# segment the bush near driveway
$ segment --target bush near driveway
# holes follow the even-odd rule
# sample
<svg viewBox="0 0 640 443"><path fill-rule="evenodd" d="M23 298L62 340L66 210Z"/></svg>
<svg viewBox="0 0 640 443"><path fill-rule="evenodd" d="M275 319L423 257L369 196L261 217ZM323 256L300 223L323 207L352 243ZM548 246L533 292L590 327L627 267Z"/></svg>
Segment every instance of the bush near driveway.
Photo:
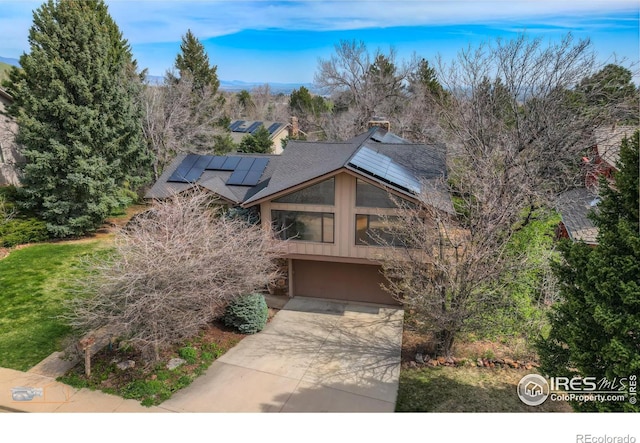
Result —
<svg viewBox="0 0 640 443"><path fill-rule="evenodd" d="M227 308L224 315L224 322L227 326L231 326L235 328L240 332L246 334L253 334L259 332L265 327L268 317L268 307L262 294L254 293L239 297L233 301Z"/></svg>

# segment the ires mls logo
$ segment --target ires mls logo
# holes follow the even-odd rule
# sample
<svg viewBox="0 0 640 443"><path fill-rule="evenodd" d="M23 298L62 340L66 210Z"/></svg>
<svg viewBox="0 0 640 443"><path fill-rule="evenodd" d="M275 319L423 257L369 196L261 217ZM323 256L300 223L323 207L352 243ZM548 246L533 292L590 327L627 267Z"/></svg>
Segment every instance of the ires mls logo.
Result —
<svg viewBox="0 0 640 443"><path fill-rule="evenodd" d="M517 391L518 395L522 402L530 406L537 406L545 402L549 396L550 390L549 384L545 378L537 374L530 374L523 377L518 384Z"/></svg>
<svg viewBox="0 0 640 443"><path fill-rule="evenodd" d="M551 377L547 379L537 374L529 374L521 378L516 391L522 402L530 406L537 406L545 402L549 396L552 401L603 402L620 402L627 401L632 404L637 404L637 378L635 374L628 377L617 377L610 380L605 377L599 378L590 376L584 377Z"/></svg>

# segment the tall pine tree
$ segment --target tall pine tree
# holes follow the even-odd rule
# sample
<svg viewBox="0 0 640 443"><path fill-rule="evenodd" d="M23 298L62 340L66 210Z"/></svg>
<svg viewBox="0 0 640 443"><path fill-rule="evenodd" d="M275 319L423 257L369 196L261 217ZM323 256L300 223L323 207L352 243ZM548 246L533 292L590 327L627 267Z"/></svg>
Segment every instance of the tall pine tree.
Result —
<svg viewBox="0 0 640 443"><path fill-rule="evenodd" d="M20 57L21 70L13 69L7 85L16 100L8 111L16 117L19 129L17 140L26 159L23 171L21 194L24 206L37 211L46 222L51 235L62 237L84 234L97 228L113 209L122 203L123 187L133 189L148 179L151 159L142 140L139 96L141 85L130 49L102 0L50 0L37 9L29 33L30 52Z"/></svg>
<svg viewBox="0 0 640 443"><path fill-rule="evenodd" d="M601 202L598 206L598 213L591 215L598 229L598 246L592 248L583 243L564 243L561 249L564 260L556 269L560 281L562 300L553 307L551 318L551 330L549 336L539 344L543 370L550 376L568 376L572 375L606 377L609 381L625 379L632 375L640 376L640 252L639 197L639 132L630 139L622 142L620 153L619 170L615 175L615 187L610 186L605 180L601 182ZM590 411L640 411L639 405L628 402L587 402L574 404L574 409Z"/></svg>
<svg viewBox="0 0 640 443"><path fill-rule="evenodd" d="M217 66L210 66L209 58L203 46L189 29L186 34L182 37L181 52L176 57L175 66L178 70L181 77L189 75L193 82L193 90L201 93L206 88L210 88L211 95L216 95L220 84L217 75Z"/></svg>

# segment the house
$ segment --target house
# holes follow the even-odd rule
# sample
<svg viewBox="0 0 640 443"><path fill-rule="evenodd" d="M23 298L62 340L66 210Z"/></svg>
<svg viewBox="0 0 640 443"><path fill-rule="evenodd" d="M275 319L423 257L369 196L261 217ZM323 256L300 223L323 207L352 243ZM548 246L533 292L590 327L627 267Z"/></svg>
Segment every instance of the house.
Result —
<svg viewBox="0 0 640 443"><path fill-rule="evenodd" d="M588 217L588 213L593 210L597 210L597 205L599 201L597 196L587 189L583 188L577 188L563 193L557 198L556 207L561 216L561 221L559 225L557 235L561 238L568 238L574 241L583 241L587 244L594 246L597 245L597 239L598 229Z"/></svg>
<svg viewBox="0 0 640 443"><path fill-rule="evenodd" d="M288 275L287 290L289 296L305 296L387 304L398 304L380 285L384 280L377 258L389 251L372 243L370 233L383 233L381 215L393 216L397 212L396 201L390 195L417 205L417 196L426 182L438 183L446 175L444 147L411 143L379 127L372 127L368 131L345 142L311 142L292 140L281 155L249 155L209 156L187 155L176 158L146 195L150 199L161 199L194 187L200 187L218 195L224 202L256 213L265 229L275 229L283 239L287 239L286 271ZM452 210L448 194L442 192L435 200L444 212ZM429 186L437 192L438 186Z"/></svg>
<svg viewBox="0 0 640 443"><path fill-rule="evenodd" d="M15 138L18 129L17 125L13 119L5 114L7 107L13 102L13 98L5 91L0 88L0 186L9 185L20 185L17 165L25 159L18 153Z"/></svg>
<svg viewBox="0 0 640 443"><path fill-rule="evenodd" d="M239 144L246 135L255 133L262 125L269 131L271 139L273 143L272 148L272 153L279 154L283 152L282 144L282 140L292 135L292 131L297 131L297 119L292 118L292 123L266 121L233 120L230 125L231 137L234 143Z"/></svg>
<svg viewBox="0 0 640 443"><path fill-rule="evenodd" d="M586 188L578 188L567 191L558 196L556 207L561 216L562 220L558 228L557 236L561 238L568 238L574 241L584 241L587 245L597 246L597 239L598 229L588 217L588 212L597 210L598 198L598 188L600 177L605 177L612 185L614 179L613 174L618 169L617 164L619 159L621 142L625 138L630 138L638 127L626 125L599 128L594 131L594 140L590 150L590 157L582 158L586 167L585 182Z"/></svg>
<svg viewBox="0 0 640 443"><path fill-rule="evenodd" d="M583 159L587 167L585 186L589 188L597 187L599 179L602 176L612 181L613 172L617 169L617 163L619 159L620 146L624 138L630 138L638 128L635 126L623 125L607 127L596 129L594 133L594 143L591 149L591 156Z"/></svg>

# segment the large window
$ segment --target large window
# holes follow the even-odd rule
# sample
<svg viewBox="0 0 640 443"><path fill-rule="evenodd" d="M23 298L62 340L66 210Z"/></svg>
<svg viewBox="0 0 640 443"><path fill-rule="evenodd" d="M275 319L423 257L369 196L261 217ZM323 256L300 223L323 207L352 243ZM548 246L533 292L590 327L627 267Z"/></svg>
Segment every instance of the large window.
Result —
<svg viewBox="0 0 640 443"><path fill-rule="evenodd" d="M274 228L278 231L281 238L285 239L329 243L334 243L334 213L294 211L272 210L272 219Z"/></svg>
<svg viewBox="0 0 640 443"><path fill-rule="evenodd" d="M334 205L335 199L335 181L334 177L329 179L302 189L274 200L274 202L281 203L307 204L326 205Z"/></svg>
<svg viewBox="0 0 640 443"><path fill-rule="evenodd" d="M400 243L390 230L391 226L398 218L394 216L386 216L387 222L385 222L385 219L376 215L356 214L356 230L355 241L356 245L384 246L388 245L395 246L400 246Z"/></svg>
<svg viewBox="0 0 640 443"><path fill-rule="evenodd" d="M368 183L360 179L357 179L356 184L356 207L381 208L396 208L397 206L395 202L390 197L389 193L383 189ZM396 199L409 203L405 200L395 196Z"/></svg>

